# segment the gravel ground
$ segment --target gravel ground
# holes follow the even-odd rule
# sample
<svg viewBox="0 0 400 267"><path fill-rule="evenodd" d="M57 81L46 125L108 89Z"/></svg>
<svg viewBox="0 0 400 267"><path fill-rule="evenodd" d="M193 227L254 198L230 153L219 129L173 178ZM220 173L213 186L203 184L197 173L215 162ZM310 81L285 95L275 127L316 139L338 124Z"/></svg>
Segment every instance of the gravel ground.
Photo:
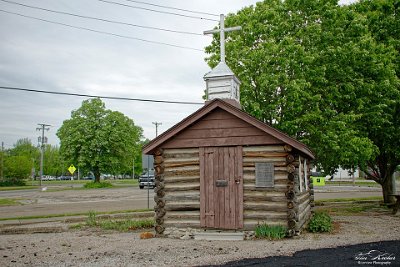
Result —
<svg viewBox="0 0 400 267"><path fill-rule="evenodd" d="M0 266L186 266L219 264L247 258L258 258L271 256L292 255L297 251L308 249L329 248L347 245L388 240L400 240L400 215L395 216L386 214L372 214L360 216L339 216L333 217L336 224L336 230L331 234L316 234L304 233L299 237L277 241L260 240L246 241L208 241L182 240L163 238L140 240L139 233L121 233L92 230L71 230L67 232L48 234L40 234L0 235Z"/></svg>

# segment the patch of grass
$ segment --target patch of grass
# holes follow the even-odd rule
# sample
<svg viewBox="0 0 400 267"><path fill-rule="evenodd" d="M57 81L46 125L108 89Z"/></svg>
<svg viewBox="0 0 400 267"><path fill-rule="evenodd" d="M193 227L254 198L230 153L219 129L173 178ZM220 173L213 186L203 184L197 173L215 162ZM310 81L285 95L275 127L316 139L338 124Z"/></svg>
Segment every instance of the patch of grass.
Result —
<svg viewBox="0 0 400 267"><path fill-rule="evenodd" d="M81 224L73 224L75 225L71 225L70 224L69 229L80 229L85 225Z"/></svg>
<svg viewBox="0 0 400 267"><path fill-rule="evenodd" d="M5 206L20 205L21 203L14 199L4 198L0 198L0 206Z"/></svg>
<svg viewBox="0 0 400 267"><path fill-rule="evenodd" d="M357 181L356 179L355 185L358 186L368 186L375 187L379 187L381 186L377 183L373 181L368 181L362 180L364 181ZM351 181L332 181L326 180L325 183L327 185L353 185L353 182Z"/></svg>
<svg viewBox="0 0 400 267"><path fill-rule="evenodd" d="M36 189L39 187L35 186L1 186L0 189L0 191L6 191L19 190Z"/></svg>
<svg viewBox="0 0 400 267"><path fill-rule="evenodd" d="M117 180L110 180L111 183L117 185L121 184L122 185L137 185L138 183L138 179L119 179Z"/></svg>
<svg viewBox="0 0 400 267"><path fill-rule="evenodd" d="M357 215L361 213L372 212L388 212L388 207L373 203L357 203L356 205L353 203L342 203L344 204L331 205L320 207L319 206L318 211L329 213L329 214L339 216L346 216Z"/></svg>
<svg viewBox="0 0 400 267"><path fill-rule="evenodd" d="M90 227L99 227L104 230L114 230L124 232L131 230L151 228L154 227L154 221L153 219L131 220L128 219L124 220L97 220L96 216L96 212L92 211L88 212L88 217L86 221L86 225Z"/></svg>
<svg viewBox="0 0 400 267"><path fill-rule="evenodd" d="M88 189L92 189L107 188L113 187L113 185L111 183L107 182L89 182L84 185L84 188Z"/></svg>
<svg viewBox="0 0 400 267"><path fill-rule="evenodd" d="M99 221L98 225L101 229L108 230L115 230L123 232L130 231L128 230L146 229L154 227L154 220L152 219L132 220L127 219L129 220L109 220Z"/></svg>
<svg viewBox="0 0 400 267"><path fill-rule="evenodd" d="M332 219L328 213L324 212L318 212L314 213L308 225L308 230L311 232L331 232L333 224Z"/></svg>
<svg viewBox="0 0 400 267"><path fill-rule="evenodd" d="M96 216L96 212L94 211L89 211L87 221L86 219L86 224L89 226L96 226L97 224Z"/></svg>
<svg viewBox="0 0 400 267"><path fill-rule="evenodd" d="M86 215L89 213L85 212L84 213L80 212L82 213L75 213L55 214L47 215L27 216L16 217L6 218L0 218L0 221L15 220L23 220L49 218L65 217L76 216ZM95 213L99 215L102 214L113 214L126 213L141 212L152 211L152 209L139 209L135 210L123 210L103 212L97 212Z"/></svg>
<svg viewBox="0 0 400 267"><path fill-rule="evenodd" d="M279 225L275 225L271 226L264 223L265 224L260 224L256 226L255 232L255 236L258 238L266 238L272 240L282 239L286 236L287 228L284 226Z"/></svg>
<svg viewBox="0 0 400 267"><path fill-rule="evenodd" d="M342 198L328 199L324 199L316 201L315 200L315 205L323 205L328 202L347 202L362 203L366 201L383 201L383 197L379 196L374 196L370 197L354 198Z"/></svg>

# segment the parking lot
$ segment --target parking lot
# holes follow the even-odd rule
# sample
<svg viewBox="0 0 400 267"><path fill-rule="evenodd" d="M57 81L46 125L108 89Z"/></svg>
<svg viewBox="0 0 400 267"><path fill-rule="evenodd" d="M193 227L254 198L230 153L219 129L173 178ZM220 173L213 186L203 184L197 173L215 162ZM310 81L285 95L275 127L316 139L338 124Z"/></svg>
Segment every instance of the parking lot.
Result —
<svg viewBox="0 0 400 267"><path fill-rule="evenodd" d="M153 208L154 204L153 198L154 194L152 188L148 191L147 188L141 190L136 186L129 186L129 187L89 190L70 190L54 191L54 188L50 188L46 191L42 191L38 189L7 191L0 191L0 198L6 198L18 200L22 205L4 206L0 206L0 218L13 218L29 216L38 216L60 214L68 214L85 213L92 210L97 212L120 211L143 209L148 207ZM149 192L149 204L148 201L148 194ZM82 185L73 185L77 187Z"/></svg>

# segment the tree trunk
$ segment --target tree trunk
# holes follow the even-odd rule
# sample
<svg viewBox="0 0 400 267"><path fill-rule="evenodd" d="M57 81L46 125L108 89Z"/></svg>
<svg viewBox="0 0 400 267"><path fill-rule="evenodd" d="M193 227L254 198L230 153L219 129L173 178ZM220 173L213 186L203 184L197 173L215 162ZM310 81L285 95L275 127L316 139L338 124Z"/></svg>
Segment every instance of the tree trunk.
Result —
<svg viewBox="0 0 400 267"><path fill-rule="evenodd" d="M383 193L384 203L393 203L395 202L395 198L393 196L389 196L394 193L393 182L391 175L388 175L384 180L382 184L381 183Z"/></svg>
<svg viewBox="0 0 400 267"><path fill-rule="evenodd" d="M95 175L95 181L93 182L99 183L100 181L100 171L98 167L95 167L93 171L94 177Z"/></svg>

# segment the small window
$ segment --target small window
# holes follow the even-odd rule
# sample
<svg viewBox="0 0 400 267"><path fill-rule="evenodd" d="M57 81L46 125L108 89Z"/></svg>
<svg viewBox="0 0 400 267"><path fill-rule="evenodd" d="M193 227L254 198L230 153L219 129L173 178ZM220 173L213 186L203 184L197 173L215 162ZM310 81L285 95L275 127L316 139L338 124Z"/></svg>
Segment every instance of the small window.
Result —
<svg viewBox="0 0 400 267"><path fill-rule="evenodd" d="M274 187L274 167L273 163L255 163L256 186L257 187Z"/></svg>

